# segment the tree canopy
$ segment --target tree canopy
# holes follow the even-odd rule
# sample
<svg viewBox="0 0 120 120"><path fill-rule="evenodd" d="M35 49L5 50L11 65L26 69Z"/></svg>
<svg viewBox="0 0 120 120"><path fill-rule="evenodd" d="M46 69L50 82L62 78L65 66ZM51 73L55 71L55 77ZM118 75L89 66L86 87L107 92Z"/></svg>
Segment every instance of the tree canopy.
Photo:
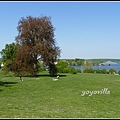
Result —
<svg viewBox="0 0 120 120"><path fill-rule="evenodd" d="M10 71L12 71L12 67L13 61L15 61L16 56L15 58L16 55L16 51L17 47L15 43L10 43L12 44L7 44L5 45L5 49L2 49L2 51L0 53L2 56L2 60L0 61L4 63L4 68L3 69L5 74Z"/></svg>
<svg viewBox="0 0 120 120"><path fill-rule="evenodd" d="M49 70L50 74L55 74L58 72L54 63L60 56L60 49L57 45L57 43L54 37L54 33L55 29L52 24L51 19L51 18L46 16L38 17L27 16L26 18L23 17L19 20L17 28L18 32L18 34L15 39L17 48L16 51L15 58L13 61L11 66L13 71L19 75L36 75L38 72L38 59L41 59L48 67L49 65ZM5 49L1 51L5 51L7 49Z"/></svg>

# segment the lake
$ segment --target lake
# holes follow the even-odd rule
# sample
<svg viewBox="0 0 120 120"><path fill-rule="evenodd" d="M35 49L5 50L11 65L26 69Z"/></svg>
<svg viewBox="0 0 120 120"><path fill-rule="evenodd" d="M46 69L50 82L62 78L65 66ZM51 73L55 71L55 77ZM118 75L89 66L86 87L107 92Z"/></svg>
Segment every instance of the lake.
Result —
<svg viewBox="0 0 120 120"><path fill-rule="evenodd" d="M107 69L105 70L109 71L109 69L113 68L114 69L118 72L120 69L120 63L116 63L118 64L112 64L109 66L110 65L101 66L97 66L97 65L92 67L92 69L97 70L98 69L102 70L103 69ZM76 69L79 69L83 71L83 67L81 66L72 66Z"/></svg>

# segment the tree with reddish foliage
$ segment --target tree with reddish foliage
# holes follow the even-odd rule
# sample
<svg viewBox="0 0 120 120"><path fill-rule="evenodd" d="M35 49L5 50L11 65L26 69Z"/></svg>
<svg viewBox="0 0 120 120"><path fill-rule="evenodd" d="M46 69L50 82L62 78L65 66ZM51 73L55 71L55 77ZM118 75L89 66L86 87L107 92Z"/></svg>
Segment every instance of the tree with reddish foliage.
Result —
<svg viewBox="0 0 120 120"><path fill-rule="evenodd" d="M25 76L32 75L30 76L37 75L38 71L38 59L41 59L47 65L45 66L49 66L49 72L52 76L53 75L57 74L57 70L55 65L54 63L60 56L60 48L55 44L57 44L54 38L54 31L55 29L52 24L51 21L50 17L45 16L39 17L34 17L28 16L25 18L23 17L19 20L17 30L18 30L18 34L15 39L17 47L16 54L16 58L11 67L12 67L12 71L20 76L27 75Z"/></svg>
<svg viewBox="0 0 120 120"><path fill-rule="evenodd" d="M54 30L55 30L51 22L51 21L50 17L42 16L44 17L34 17L28 16L25 18L22 17L18 24L17 31L18 29L18 35L16 38L16 42L19 46L19 50L18 48L16 63L17 62L19 66L18 67L20 70L20 72L25 71L32 75L36 75L38 71L38 58L41 58L44 62L45 64L49 66L50 74L52 74L52 75L57 73L57 70L54 63L60 55L60 49L57 45L56 47L56 42L54 38Z"/></svg>

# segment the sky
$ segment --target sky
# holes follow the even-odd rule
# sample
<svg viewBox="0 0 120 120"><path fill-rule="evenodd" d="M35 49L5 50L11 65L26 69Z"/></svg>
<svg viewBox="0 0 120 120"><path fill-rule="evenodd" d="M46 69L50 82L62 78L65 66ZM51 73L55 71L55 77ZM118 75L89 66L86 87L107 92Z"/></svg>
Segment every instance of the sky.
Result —
<svg viewBox="0 0 120 120"><path fill-rule="evenodd" d="M59 1L23 1L15 1L17 2L11 1L0 1L0 51L5 48L6 43L7 44L12 44L10 43L15 42L15 38L18 34L17 28L18 24L18 22L22 17L26 18L26 16L38 17L45 16L51 17L51 22L55 29L55 39L57 43L61 50L61 54L60 59L72 59L76 58L85 59L120 59L120 2L118 1L103 1L105 2L99 1L63 1L65 2Z"/></svg>

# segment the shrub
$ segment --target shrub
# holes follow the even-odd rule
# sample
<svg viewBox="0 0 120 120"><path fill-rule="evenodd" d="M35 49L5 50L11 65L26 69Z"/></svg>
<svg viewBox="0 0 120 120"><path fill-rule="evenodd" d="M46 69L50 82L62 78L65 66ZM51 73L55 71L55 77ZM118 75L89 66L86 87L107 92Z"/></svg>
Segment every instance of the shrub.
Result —
<svg viewBox="0 0 120 120"><path fill-rule="evenodd" d="M14 73L10 71L11 72L9 72L5 75L8 77L14 77L16 75Z"/></svg>
<svg viewBox="0 0 120 120"><path fill-rule="evenodd" d="M118 72L119 76L120 74L120 69Z"/></svg>
<svg viewBox="0 0 120 120"><path fill-rule="evenodd" d="M65 68L65 71L68 65L67 62L63 62L61 59L60 62L59 60L56 66L57 70L59 73L63 73L64 71Z"/></svg>
<svg viewBox="0 0 120 120"><path fill-rule="evenodd" d="M103 74L107 74L107 70L106 69L102 69L101 71Z"/></svg>
<svg viewBox="0 0 120 120"><path fill-rule="evenodd" d="M109 68L109 72L110 74L117 73L115 69L111 68L110 70Z"/></svg>
<svg viewBox="0 0 120 120"><path fill-rule="evenodd" d="M94 70L92 69L86 69L82 71L85 73L94 73Z"/></svg>
<svg viewBox="0 0 120 120"><path fill-rule="evenodd" d="M82 71L80 69L76 69L77 73L81 73Z"/></svg>
<svg viewBox="0 0 120 120"><path fill-rule="evenodd" d="M57 67L57 72L62 73L63 69L62 70L60 66Z"/></svg>
<svg viewBox="0 0 120 120"><path fill-rule="evenodd" d="M77 74L77 70L73 67L69 67L69 73L73 74Z"/></svg>
<svg viewBox="0 0 120 120"><path fill-rule="evenodd" d="M96 73L100 73L101 74L102 73L100 69L95 70Z"/></svg>
<svg viewBox="0 0 120 120"><path fill-rule="evenodd" d="M102 69L102 70L99 69L94 71L96 71L96 73L103 74L107 74L108 73L106 69Z"/></svg>
<svg viewBox="0 0 120 120"><path fill-rule="evenodd" d="M67 67L68 68L64 68L62 72L65 73L69 73L69 68Z"/></svg>
<svg viewBox="0 0 120 120"><path fill-rule="evenodd" d="M41 67L37 70L39 70L39 72L45 71L47 70L43 67Z"/></svg>

